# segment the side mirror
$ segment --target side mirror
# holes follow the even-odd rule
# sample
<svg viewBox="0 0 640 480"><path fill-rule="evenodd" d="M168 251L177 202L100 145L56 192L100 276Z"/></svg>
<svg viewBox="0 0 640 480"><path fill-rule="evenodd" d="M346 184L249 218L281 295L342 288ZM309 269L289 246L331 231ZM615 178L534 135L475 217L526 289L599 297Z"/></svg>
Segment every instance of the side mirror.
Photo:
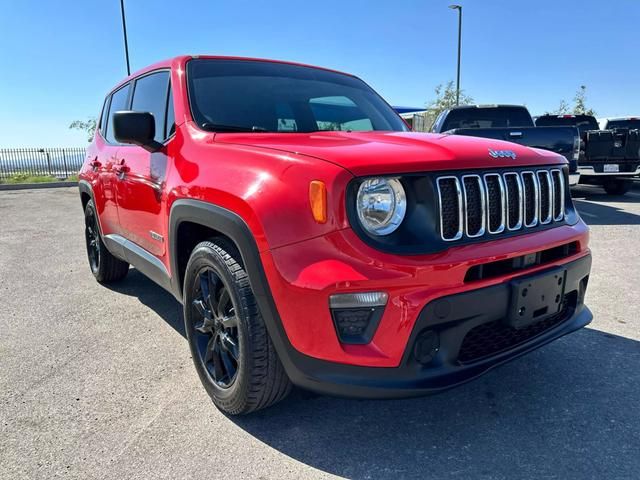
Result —
<svg viewBox="0 0 640 480"><path fill-rule="evenodd" d="M155 120L152 114L148 112L128 111L118 111L113 114L113 132L114 136L118 142L138 145L151 152L159 151L162 147L162 144L154 140L155 134Z"/></svg>

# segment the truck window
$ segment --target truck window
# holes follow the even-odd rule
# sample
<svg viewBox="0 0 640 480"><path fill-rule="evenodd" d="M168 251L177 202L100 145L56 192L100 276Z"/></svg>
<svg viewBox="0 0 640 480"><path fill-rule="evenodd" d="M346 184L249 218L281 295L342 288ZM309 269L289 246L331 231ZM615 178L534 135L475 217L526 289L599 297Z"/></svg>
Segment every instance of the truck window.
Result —
<svg viewBox="0 0 640 480"><path fill-rule="evenodd" d="M497 128L520 127L530 127L534 126L530 115L526 109L522 107L491 107L481 108L472 107L466 108L452 109L447 116L440 130L444 131L461 128Z"/></svg>
<svg viewBox="0 0 640 480"><path fill-rule="evenodd" d="M308 132L332 130L385 131L407 131L407 127L395 111L362 81L349 75L316 68L273 62L218 59L194 59L187 63L187 80L191 110L195 121L203 128L220 132Z"/></svg>
<svg viewBox="0 0 640 480"><path fill-rule="evenodd" d="M575 115L565 116L546 115L536 118L535 125L540 127L547 126L576 126L581 134L590 130L598 130L599 126L597 120L591 116L585 116Z"/></svg>
<svg viewBox="0 0 640 480"><path fill-rule="evenodd" d="M162 71L143 76L136 80L135 84L131 109L135 111L149 112L153 114L155 122L155 140L161 143L164 139L165 123L165 115L167 103L167 94L169 78L169 71Z"/></svg>
<svg viewBox="0 0 640 480"><path fill-rule="evenodd" d="M640 118L636 119L635 117L631 119L609 120L608 119L606 129L626 128L633 129L640 129Z"/></svg>

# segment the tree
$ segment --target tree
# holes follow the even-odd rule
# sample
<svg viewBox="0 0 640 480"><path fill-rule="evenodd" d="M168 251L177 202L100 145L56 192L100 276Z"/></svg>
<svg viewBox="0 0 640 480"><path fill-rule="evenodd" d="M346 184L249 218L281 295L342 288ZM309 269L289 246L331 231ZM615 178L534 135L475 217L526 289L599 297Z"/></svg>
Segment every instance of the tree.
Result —
<svg viewBox="0 0 640 480"><path fill-rule="evenodd" d="M456 105L456 90L452 79L445 84L440 84L435 87L435 98L427 104L427 109L436 116L444 110L448 109ZM462 89L460 92L459 104L464 105L473 103L473 98L465 94Z"/></svg>
<svg viewBox="0 0 640 480"><path fill-rule="evenodd" d="M87 141L90 142L92 141L94 136L97 124L97 120L93 117L89 117L86 121L78 120L73 121L69 126L70 129L85 131L87 135Z"/></svg>
<svg viewBox="0 0 640 480"><path fill-rule="evenodd" d="M595 116L596 114L595 110L586 107L586 86L582 84L576 93L573 99L573 108L565 100L561 100L557 109L554 111L548 113L560 115L566 114L583 115L590 115Z"/></svg>
<svg viewBox="0 0 640 480"><path fill-rule="evenodd" d="M568 114L570 111L570 107L568 103L564 100L561 100L557 109L550 113L558 115Z"/></svg>
<svg viewBox="0 0 640 480"><path fill-rule="evenodd" d="M453 79L444 84L439 84L434 88L435 98L427 103L424 118L424 130L426 131L430 130L433 123L439 114L443 111L452 107L456 106L456 89ZM459 102L461 105L472 104L474 101L472 97L466 94L461 89L460 94Z"/></svg>
<svg viewBox="0 0 640 480"><path fill-rule="evenodd" d="M586 85L581 85L579 90L575 93L574 100L573 114L590 115L595 116L596 112L592 109L586 107Z"/></svg>

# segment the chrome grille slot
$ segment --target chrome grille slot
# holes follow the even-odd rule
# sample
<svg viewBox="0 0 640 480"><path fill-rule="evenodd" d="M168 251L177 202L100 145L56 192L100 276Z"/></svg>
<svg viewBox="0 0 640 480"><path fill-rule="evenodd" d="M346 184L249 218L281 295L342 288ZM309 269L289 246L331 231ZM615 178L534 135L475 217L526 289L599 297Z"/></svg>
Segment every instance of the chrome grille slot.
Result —
<svg viewBox="0 0 640 480"><path fill-rule="evenodd" d="M507 201L506 212L507 210L507 228L512 231L520 229L522 227L523 219L523 191L522 182L519 175L516 172L504 173L505 184L507 193L506 197Z"/></svg>
<svg viewBox="0 0 640 480"><path fill-rule="evenodd" d="M464 226L465 233L469 238L473 238L481 236L485 233L485 213L486 209L484 188L480 176L476 175L467 175L462 177L464 200Z"/></svg>
<svg viewBox="0 0 640 480"><path fill-rule="evenodd" d="M491 234L495 234L503 232L505 228L505 211L507 198L505 192L505 186L502 177L496 173L484 175L485 188L487 200L487 231Z"/></svg>
<svg viewBox="0 0 640 480"><path fill-rule="evenodd" d="M564 199L565 195L564 176L560 170L555 169L551 170L551 174L553 186L553 221L561 221L564 217Z"/></svg>
<svg viewBox="0 0 640 480"><path fill-rule="evenodd" d="M536 175L531 171L521 172L523 186L524 208L524 226L528 228L535 227L538 223L539 192L539 188Z"/></svg>
<svg viewBox="0 0 640 480"><path fill-rule="evenodd" d="M459 179L455 176L439 177L437 183L438 197L439 195L440 215L441 238L446 241L454 241L462 238L463 232L463 206L462 193Z"/></svg>
<svg viewBox="0 0 640 480"><path fill-rule="evenodd" d="M451 242L465 238L474 239L488 235L494 235L547 225L564 220L566 187L564 174L561 169L550 169L543 168L524 171L491 172L480 174L454 174L437 177L436 184L439 204L440 235L443 241Z"/></svg>
<svg viewBox="0 0 640 480"><path fill-rule="evenodd" d="M553 200L552 202L553 194L551 180L549 172L545 170L537 171L537 175L539 184L539 197L540 201L539 208L539 220L541 224L547 224L551 222L553 217Z"/></svg>

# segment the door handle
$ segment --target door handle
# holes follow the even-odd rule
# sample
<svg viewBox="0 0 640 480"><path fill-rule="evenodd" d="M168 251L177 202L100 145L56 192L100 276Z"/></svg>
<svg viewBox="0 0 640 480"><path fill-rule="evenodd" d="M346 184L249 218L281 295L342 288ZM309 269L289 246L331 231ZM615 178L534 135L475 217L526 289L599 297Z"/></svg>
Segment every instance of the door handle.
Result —
<svg viewBox="0 0 640 480"><path fill-rule="evenodd" d="M90 163L89 161L89 166L91 166L94 170L94 171L101 167L102 166L101 162L98 161L98 157L96 156Z"/></svg>
<svg viewBox="0 0 640 480"><path fill-rule="evenodd" d="M123 175L127 173L131 170L130 169L126 164L126 162L124 158L117 161L116 165L114 169L116 173L119 177L121 179L125 176Z"/></svg>
<svg viewBox="0 0 640 480"><path fill-rule="evenodd" d="M524 134L520 131L511 131L513 132L509 132L509 136L512 137L522 137L523 135Z"/></svg>

